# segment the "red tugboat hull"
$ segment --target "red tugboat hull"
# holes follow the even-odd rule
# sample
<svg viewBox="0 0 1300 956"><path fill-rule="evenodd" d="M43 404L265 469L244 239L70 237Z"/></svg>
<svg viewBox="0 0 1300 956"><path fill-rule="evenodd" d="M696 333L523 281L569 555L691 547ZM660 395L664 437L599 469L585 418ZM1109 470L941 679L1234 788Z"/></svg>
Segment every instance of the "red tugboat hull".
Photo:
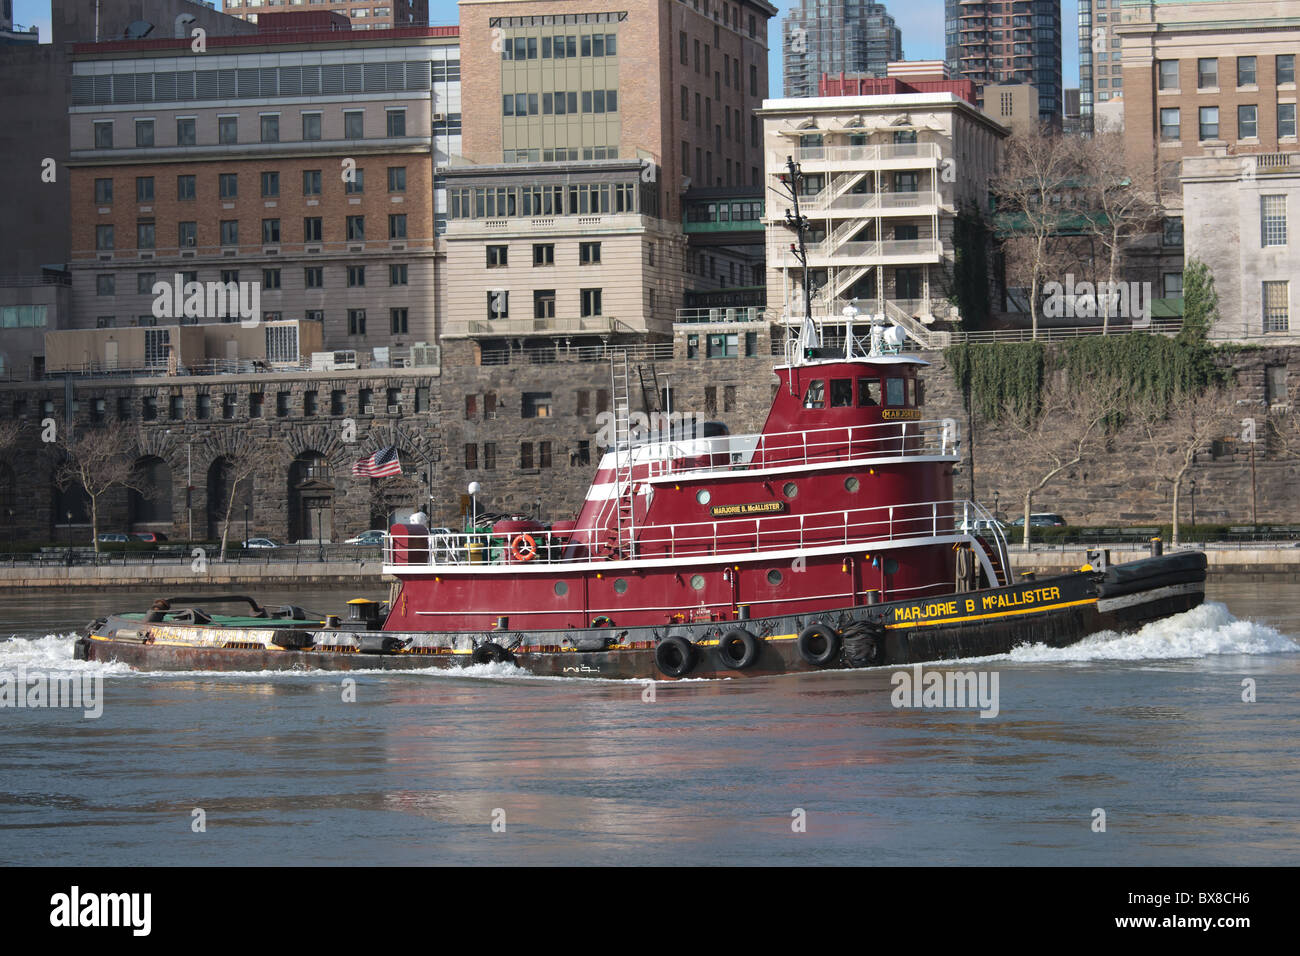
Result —
<svg viewBox="0 0 1300 956"><path fill-rule="evenodd" d="M351 631L300 621L279 622L267 627L226 627L213 620L205 624L143 623L138 615L113 617L93 624L75 645L78 659L126 664L142 670L252 672L453 669L500 660L534 676L645 680L742 678L966 658L1005 653L1022 644L1068 645L1099 631L1129 632L1151 621L1189 610L1203 601L1206 561L1202 552L1181 552L1114 567L1105 572L1081 571L1011 586L806 614L654 627L450 633Z"/></svg>

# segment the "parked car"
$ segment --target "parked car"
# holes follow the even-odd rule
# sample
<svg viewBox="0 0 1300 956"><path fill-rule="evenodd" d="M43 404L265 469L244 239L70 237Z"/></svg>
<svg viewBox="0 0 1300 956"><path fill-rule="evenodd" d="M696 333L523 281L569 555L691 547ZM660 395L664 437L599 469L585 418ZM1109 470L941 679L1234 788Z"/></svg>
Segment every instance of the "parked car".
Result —
<svg viewBox="0 0 1300 956"><path fill-rule="evenodd" d="M369 530L357 536L346 540L344 543L352 545L382 545L386 536L386 532L379 530Z"/></svg>
<svg viewBox="0 0 1300 956"><path fill-rule="evenodd" d="M133 537L138 540L151 543L160 543L168 541L167 534L155 532L139 532L133 534Z"/></svg>
<svg viewBox="0 0 1300 956"><path fill-rule="evenodd" d="M107 532L99 534L98 539L100 543L126 543L133 540L132 536L125 533L117 532Z"/></svg>
<svg viewBox="0 0 1300 956"><path fill-rule="evenodd" d="M281 546L267 538L251 538L242 542L241 546L246 549L273 549Z"/></svg>
<svg viewBox="0 0 1300 956"><path fill-rule="evenodd" d="M1031 527L1064 527L1067 523L1061 515L1053 513L1031 513L1030 518L1030 523ZM1023 516L1012 522L1012 527L1023 527L1024 523Z"/></svg>

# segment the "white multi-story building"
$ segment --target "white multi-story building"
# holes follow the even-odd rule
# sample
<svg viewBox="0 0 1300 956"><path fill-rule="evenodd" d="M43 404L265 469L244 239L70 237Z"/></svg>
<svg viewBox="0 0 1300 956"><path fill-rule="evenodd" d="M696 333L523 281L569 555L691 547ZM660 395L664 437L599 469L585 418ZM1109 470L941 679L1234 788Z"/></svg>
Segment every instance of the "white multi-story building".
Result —
<svg viewBox="0 0 1300 956"><path fill-rule="evenodd" d="M838 317L849 304L865 314L885 314L920 337L936 319L953 319L944 281L953 264L953 221L963 203L987 209L988 189L1007 130L960 96L950 92L921 93L768 100L761 111L765 157L767 257L767 309L784 321L800 321L804 311L802 267L791 249L796 234L784 224L789 203L780 202L789 158L799 165L802 175L801 213L810 219L807 250L813 316Z"/></svg>
<svg viewBox="0 0 1300 956"><path fill-rule="evenodd" d="M1289 214L1300 208L1300 153L1230 155L1221 147L1215 155L1183 158L1184 244L1188 261L1198 260L1209 266L1219 299L1219 320L1210 331L1211 338L1260 344L1300 344L1300 321L1293 317L1299 304L1296 276L1300 276L1300 250L1290 227Z"/></svg>

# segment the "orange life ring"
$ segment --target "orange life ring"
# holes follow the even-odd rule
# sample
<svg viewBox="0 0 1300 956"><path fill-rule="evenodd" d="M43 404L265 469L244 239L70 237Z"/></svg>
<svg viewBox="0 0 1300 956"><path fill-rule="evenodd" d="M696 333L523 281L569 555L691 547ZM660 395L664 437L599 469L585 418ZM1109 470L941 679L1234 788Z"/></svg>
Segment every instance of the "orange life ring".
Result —
<svg viewBox="0 0 1300 956"><path fill-rule="evenodd" d="M530 534L524 533L513 538L510 547L511 556L518 562L528 562L537 556L537 546L534 538Z"/></svg>

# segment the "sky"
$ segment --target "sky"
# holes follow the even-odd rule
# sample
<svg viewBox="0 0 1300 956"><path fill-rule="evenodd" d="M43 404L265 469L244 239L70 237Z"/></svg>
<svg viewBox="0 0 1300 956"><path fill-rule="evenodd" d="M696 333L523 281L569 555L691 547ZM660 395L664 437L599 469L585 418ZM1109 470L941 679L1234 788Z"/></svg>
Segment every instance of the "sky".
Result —
<svg viewBox="0 0 1300 956"><path fill-rule="evenodd" d="M942 59L944 51L944 0L883 0L902 33L904 56L909 59ZM1077 41L1077 0L1062 0L1063 12L1062 34L1064 87L1069 88L1078 86ZM48 42L50 37L50 0L15 0L15 22L24 26L38 25L43 42ZM770 23L769 38L772 48L769 60L769 96L781 96L781 26L779 18ZM435 23L455 24L458 18L455 0L430 0L430 20ZM775 5L782 13L793 4L784 0L777 0Z"/></svg>

